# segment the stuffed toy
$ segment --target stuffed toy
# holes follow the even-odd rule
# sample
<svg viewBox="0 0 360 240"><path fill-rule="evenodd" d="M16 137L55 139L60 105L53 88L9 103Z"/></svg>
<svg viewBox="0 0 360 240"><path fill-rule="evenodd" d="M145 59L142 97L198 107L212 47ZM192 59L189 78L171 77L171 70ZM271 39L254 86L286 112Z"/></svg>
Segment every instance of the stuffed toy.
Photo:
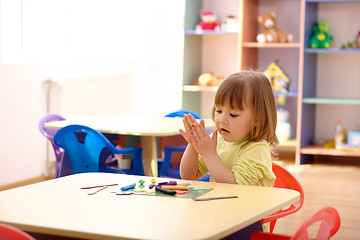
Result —
<svg viewBox="0 0 360 240"><path fill-rule="evenodd" d="M331 46L331 42L333 38L328 32L329 28L329 24L328 23L324 21L320 21L318 24L313 27L313 35L309 42L309 46L312 48L330 48Z"/></svg>
<svg viewBox="0 0 360 240"><path fill-rule="evenodd" d="M202 10L200 11L201 19L202 21L197 24L199 25L196 25L196 30L219 30L219 24L220 23L216 22L216 16L214 12L212 11L206 11Z"/></svg>
<svg viewBox="0 0 360 240"><path fill-rule="evenodd" d="M355 36L353 41L351 42L347 42L349 43L342 44L341 48L345 49L360 48L360 30Z"/></svg>
<svg viewBox="0 0 360 240"><path fill-rule="evenodd" d="M194 85L205 86L219 86L221 82L225 77L217 76L212 73L202 73L194 83Z"/></svg>
<svg viewBox="0 0 360 240"><path fill-rule="evenodd" d="M276 28L276 16L275 12L270 12L262 15L258 17L258 22L263 26L264 30L264 32L257 35L257 42L262 43L274 43L278 42L282 43L291 42L293 37L292 34L286 35L280 30L281 29Z"/></svg>

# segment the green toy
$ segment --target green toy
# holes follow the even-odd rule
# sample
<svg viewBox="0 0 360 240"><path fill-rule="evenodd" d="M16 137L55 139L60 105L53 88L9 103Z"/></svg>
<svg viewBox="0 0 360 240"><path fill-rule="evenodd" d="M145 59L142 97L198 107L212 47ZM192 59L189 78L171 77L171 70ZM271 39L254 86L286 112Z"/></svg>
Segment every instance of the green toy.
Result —
<svg viewBox="0 0 360 240"><path fill-rule="evenodd" d="M318 24L313 27L313 35L309 42L309 44L311 48L330 48L332 39L334 38L328 33L329 28L329 24L325 21L320 21Z"/></svg>

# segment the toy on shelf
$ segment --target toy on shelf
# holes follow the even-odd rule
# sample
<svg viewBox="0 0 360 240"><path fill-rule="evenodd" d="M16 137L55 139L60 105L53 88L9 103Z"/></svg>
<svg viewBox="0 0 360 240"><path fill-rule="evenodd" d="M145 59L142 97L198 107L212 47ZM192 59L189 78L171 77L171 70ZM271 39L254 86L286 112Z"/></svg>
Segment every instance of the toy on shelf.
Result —
<svg viewBox="0 0 360 240"><path fill-rule="evenodd" d="M310 40L309 42L309 46L312 48L329 48L331 47L331 43L333 39L333 38L329 33L329 24L325 21L320 21L318 24L313 27L313 35Z"/></svg>
<svg viewBox="0 0 360 240"><path fill-rule="evenodd" d="M204 73L200 75L196 81L195 79L194 85L205 86L219 86L221 82L224 78L224 77L219 76L215 75L212 73Z"/></svg>
<svg viewBox="0 0 360 240"><path fill-rule="evenodd" d="M220 23L216 22L216 16L214 12L212 11L207 11L201 10L200 13L201 17L201 21L196 25L196 29L197 31L208 30L219 30L219 24Z"/></svg>
<svg viewBox="0 0 360 240"><path fill-rule="evenodd" d="M285 95L280 93L287 93L289 88L290 80L289 78L279 66L276 61L272 63L268 66L268 67L264 72L264 74L269 80L271 84L273 91L277 92L278 93L276 99L278 107L279 106L284 106L285 104Z"/></svg>
<svg viewBox="0 0 360 240"><path fill-rule="evenodd" d="M278 43L276 42L282 43L291 42L293 37L293 34L285 35L280 29L276 28L276 13L274 12L268 12L258 17L258 22L262 25L264 29L263 33L259 33L256 38L257 42L262 43Z"/></svg>
<svg viewBox="0 0 360 240"><path fill-rule="evenodd" d="M342 44L342 47L341 48L345 49L360 48L360 30L355 36L353 41L351 42L345 43L347 44Z"/></svg>
<svg viewBox="0 0 360 240"><path fill-rule="evenodd" d="M220 28L222 31L231 32L235 32L235 33L239 32L239 23L238 18L232 15L229 15L222 19L221 23Z"/></svg>
<svg viewBox="0 0 360 240"><path fill-rule="evenodd" d="M276 134L280 143L281 143L285 142L289 140L291 135L291 126L288 120L289 116L289 112L283 107L281 107L277 109L277 121Z"/></svg>

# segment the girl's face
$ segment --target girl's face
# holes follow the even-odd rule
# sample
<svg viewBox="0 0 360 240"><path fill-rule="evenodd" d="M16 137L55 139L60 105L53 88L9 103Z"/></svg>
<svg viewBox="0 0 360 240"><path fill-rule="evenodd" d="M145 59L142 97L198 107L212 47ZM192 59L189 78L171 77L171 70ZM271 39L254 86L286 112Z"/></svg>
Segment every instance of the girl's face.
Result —
<svg viewBox="0 0 360 240"><path fill-rule="evenodd" d="M228 142L236 142L244 139L250 134L251 130L251 122L253 111L250 107L244 106L244 110L242 111L238 109L236 110L231 108L229 103L228 102L223 106L215 105L215 112L214 121L218 131L223 137L224 140Z"/></svg>

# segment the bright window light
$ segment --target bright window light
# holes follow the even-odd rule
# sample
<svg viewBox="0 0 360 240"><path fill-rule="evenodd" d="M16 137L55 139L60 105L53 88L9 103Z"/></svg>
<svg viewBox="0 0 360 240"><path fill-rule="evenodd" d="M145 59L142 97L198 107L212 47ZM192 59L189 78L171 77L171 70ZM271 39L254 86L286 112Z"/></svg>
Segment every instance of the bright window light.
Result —
<svg viewBox="0 0 360 240"><path fill-rule="evenodd" d="M184 32L184 22L185 0L26 0L1 0L1 59L3 64L59 64L108 62L115 63L129 63L136 67L136 80L135 84L139 102L134 104L140 107L139 112L151 114L165 114L171 111L175 111L181 108Z"/></svg>

